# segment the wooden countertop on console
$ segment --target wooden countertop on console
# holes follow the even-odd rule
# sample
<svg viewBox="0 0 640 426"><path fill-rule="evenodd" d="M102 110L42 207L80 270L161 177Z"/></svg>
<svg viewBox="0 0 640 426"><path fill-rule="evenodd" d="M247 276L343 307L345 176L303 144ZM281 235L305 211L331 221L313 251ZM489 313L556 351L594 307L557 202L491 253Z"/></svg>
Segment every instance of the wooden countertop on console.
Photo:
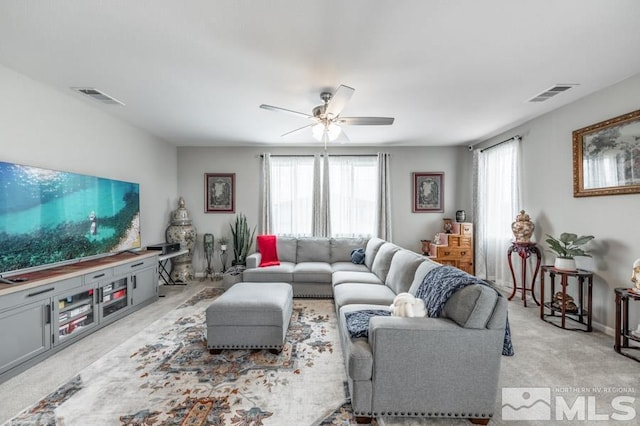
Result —
<svg viewBox="0 0 640 426"><path fill-rule="evenodd" d="M48 284L52 282L72 278L104 269L106 267L113 267L128 263L137 259L144 259L158 255L162 252L151 250L144 250L135 253L125 252L94 259L83 261L27 273L6 277L5 278L10 280L15 279L26 279L26 281L13 284L0 283L0 296L6 295L15 292L29 289Z"/></svg>

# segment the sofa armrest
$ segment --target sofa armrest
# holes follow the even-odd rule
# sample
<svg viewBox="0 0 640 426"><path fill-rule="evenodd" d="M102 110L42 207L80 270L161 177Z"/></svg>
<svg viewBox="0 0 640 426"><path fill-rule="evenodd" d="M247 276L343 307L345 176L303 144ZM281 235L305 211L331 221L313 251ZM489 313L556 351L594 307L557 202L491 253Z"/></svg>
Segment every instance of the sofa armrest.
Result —
<svg viewBox="0 0 640 426"><path fill-rule="evenodd" d="M369 342L373 356L373 397L372 406L376 412L412 412L477 413L483 416L493 414L497 394L504 330L470 329L461 327L449 319L434 318L372 317L369 324Z"/></svg>
<svg viewBox="0 0 640 426"><path fill-rule="evenodd" d="M256 268L257 268L260 263L261 259L261 253L257 252L256 252L246 257L246 265L247 269Z"/></svg>

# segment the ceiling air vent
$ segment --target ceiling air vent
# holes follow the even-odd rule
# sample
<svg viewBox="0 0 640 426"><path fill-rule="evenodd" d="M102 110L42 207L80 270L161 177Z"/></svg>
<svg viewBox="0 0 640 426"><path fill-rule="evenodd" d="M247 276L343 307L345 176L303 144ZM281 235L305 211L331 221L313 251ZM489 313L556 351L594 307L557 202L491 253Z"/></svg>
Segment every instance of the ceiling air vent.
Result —
<svg viewBox="0 0 640 426"><path fill-rule="evenodd" d="M110 105L117 105L124 106L124 103L112 97L101 91L94 88L80 87L72 87L71 89L102 103Z"/></svg>
<svg viewBox="0 0 640 426"><path fill-rule="evenodd" d="M547 100L554 96L572 88L578 84L558 84L538 94L528 100L528 102L542 102Z"/></svg>

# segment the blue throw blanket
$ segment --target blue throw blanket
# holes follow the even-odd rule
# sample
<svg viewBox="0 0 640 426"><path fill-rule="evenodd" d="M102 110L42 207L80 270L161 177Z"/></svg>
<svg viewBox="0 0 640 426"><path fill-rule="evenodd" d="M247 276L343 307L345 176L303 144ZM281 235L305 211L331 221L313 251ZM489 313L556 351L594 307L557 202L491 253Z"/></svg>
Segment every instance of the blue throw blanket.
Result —
<svg viewBox="0 0 640 426"><path fill-rule="evenodd" d="M345 313L347 329L352 338L368 338L369 323L369 319L374 316L391 316L390 312L387 310L376 310L372 309L370 310L362 310L349 312Z"/></svg>
<svg viewBox="0 0 640 426"><path fill-rule="evenodd" d="M486 282L456 268L449 266L439 266L429 271L425 276L415 295L416 298L423 298L429 317L439 318L446 303L453 293L469 285L475 284L479 284L487 286L495 290L499 297L503 297L502 294ZM514 351L511 338L509 322L507 317L505 328L505 336L503 346L502 354L508 356L514 356Z"/></svg>

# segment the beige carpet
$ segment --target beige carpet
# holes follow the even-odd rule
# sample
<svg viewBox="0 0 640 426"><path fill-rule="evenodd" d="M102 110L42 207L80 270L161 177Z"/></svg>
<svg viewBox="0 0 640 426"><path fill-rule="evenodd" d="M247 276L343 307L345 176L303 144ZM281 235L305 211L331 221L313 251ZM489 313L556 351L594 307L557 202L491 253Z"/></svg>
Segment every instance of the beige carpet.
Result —
<svg viewBox="0 0 640 426"><path fill-rule="evenodd" d="M525 308L515 299L510 305L510 318L516 356L502 358L502 369L495 417L491 424L541 424L589 424L597 420L599 424L637 424L640 412L640 364L614 353L612 337L597 332L587 333L561 330L539 320L537 308ZM106 392L99 392L93 397L91 415L107 416L98 423L85 423L87 417L64 407L52 416L61 418L55 424L178 424L191 415L214 412L221 394L238 409L224 408L225 422L208 424L256 425L321 424L353 424L348 404L340 404L345 398L343 383L344 377L339 345L331 344L332 352L326 349L328 344L335 342L334 325L325 325L327 340L319 339L316 347L305 345L307 360L298 363L300 374L290 369L287 379L295 382L281 383L285 364L266 369L273 360L264 352L254 356L232 355L230 360L215 365L217 377L221 371L239 372L231 366L234 360L241 358L243 363L251 362L260 378L245 374L250 383L232 387L215 395L209 390L217 385L208 379L191 386L175 387L168 379L166 386L183 392L169 404L173 409L152 409L154 392L126 401L122 410L103 402ZM17 415L20 409L39 403L42 407L66 392L86 386L85 375L96 381L111 369L116 376L121 375L121 385L109 398L121 397L135 389L141 394L157 387L163 377L177 371L188 376L198 376L193 372L212 361L203 359L201 350L155 348L159 341L169 339L169 333L161 338L153 334L153 322L135 337L104 353L93 363L62 380L61 394L50 394L60 386L42 390L38 397L25 397L19 410L4 402L13 398L12 390L34 380L29 371L0 386L0 394L7 398L0 401L0 422ZM379 424L389 426L470 424L466 421L423 419L378 419ZM169 310L169 300L162 300L132 315L142 319L145 310L156 315L159 305L165 305L162 321L192 317L179 312L194 308L200 309L197 303L188 308ZM125 373L120 361L115 369L108 356L122 349L136 367L135 373ZM331 391L316 393L316 379L305 372L314 370L323 372L321 376L331 373ZM202 290L202 284L196 284L187 289L172 289L175 305ZM199 340L188 321L181 325L178 341L195 343ZM81 348L93 335L65 350L81 353ZM39 370L44 363L55 370L54 360L47 360L31 370ZM124 319L106 328L115 329L126 324ZM8 424L37 424L24 417L21 421ZM150 346L142 345L142 334L148 335ZM527 418L516 423L507 419L514 416L513 407L517 418ZM319 357L313 359L311 369L304 364L313 356ZM277 395L281 402L269 402L270 396ZM326 371L318 369L319 363L331 368ZM549 416L552 421L532 420ZM165 359L156 354L167 352ZM147 384L140 389L140 380ZM87 375L92 368L94 376ZM301 308L302 299L296 302Z"/></svg>

